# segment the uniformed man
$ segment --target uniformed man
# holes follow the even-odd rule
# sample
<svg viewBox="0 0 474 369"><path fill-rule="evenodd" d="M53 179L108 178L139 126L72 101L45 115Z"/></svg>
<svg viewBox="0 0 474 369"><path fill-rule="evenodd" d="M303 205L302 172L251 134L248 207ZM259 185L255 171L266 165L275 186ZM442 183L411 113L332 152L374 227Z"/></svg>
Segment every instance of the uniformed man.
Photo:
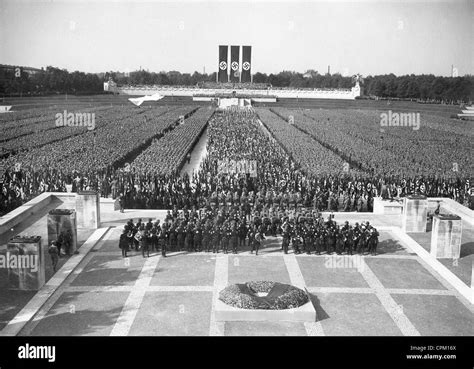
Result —
<svg viewBox="0 0 474 369"><path fill-rule="evenodd" d="M290 239L291 234L290 225L287 218L286 217L282 225L282 237L283 235L282 247L285 254L288 254L288 250Z"/></svg>
<svg viewBox="0 0 474 369"><path fill-rule="evenodd" d="M336 240L335 235L335 225L333 225L332 223L327 227L326 234L326 242L327 252L328 254L332 254L333 251L334 253L335 248L335 244Z"/></svg>
<svg viewBox="0 0 474 369"><path fill-rule="evenodd" d="M243 216L239 224L238 230L239 236L239 248L245 248L246 245L245 245L247 233L247 228L245 218L245 216Z"/></svg>
<svg viewBox="0 0 474 369"><path fill-rule="evenodd" d="M257 256L258 254L259 248L260 248L262 243L265 238L265 237L262 230L261 229L257 231L255 236L254 239L255 239L254 246L256 253Z"/></svg>
<svg viewBox="0 0 474 369"><path fill-rule="evenodd" d="M301 253L300 246L302 243L302 238L300 234L300 230L296 227L295 227L296 229L292 237L292 244L295 254L299 254Z"/></svg>
<svg viewBox="0 0 474 369"><path fill-rule="evenodd" d="M212 245L212 238L213 234L211 228L212 230L212 226L210 220L206 221L203 232L202 244L205 248L206 246L206 252L210 252Z"/></svg>
<svg viewBox="0 0 474 369"><path fill-rule="evenodd" d="M179 223L178 227L176 229L177 247L179 251L183 251L185 247L185 231L186 231L182 223Z"/></svg>
<svg viewBox="0 0 474 369"><path fill-rule="evenodd" d="M303 247L307 254L309 255L311 254L311 250L313 243L313 236L311 228L309 224L308 222L308 224L304 224L302 228L303 234L302 233L303 239Z"/></svg>
<svg viewBox="0 0 474 369"><path fill-rule="evenodd" d="M219 224L215 224L211 233L213 233L213 242L212 240L213 246L213 253L218 253L220 248L220 244L221 240L222 232L221 226Z"/></svg>
<svg viewBox="0 0 474 369"><path fill-rule="evenodd" d="M145 230L144 225L142 225L138 233L138 237L139 245L142 251L142 256L145 257L145 253L148 258L149 256L149 232Z"/></svg>
<svg viewBox="0 0 474 369"><path fill-rule="evenodd" d="M187 224L185 234L185 246L187 251L189 252L193 251L193 244L194 228L193 224L191 222Z"/></svg>
<svg viewBox="0 0 474 369"><path fill-rule="evenodd" d="M145 229L148 231L150 231L153 227L152 217L151 219L150 217L147 223L146 222Z"/></svg>
<svg viewBox="0 0 474 369"><path fill-rule="evenodd" d="M222 227L221 240L221 248L222 248L224 253L227 254L228 252L228 247L230 236L230 232L228 222L227 224L227 220L223 225Z"/></svg>
<svg viewBox="0 0 474 369"><path fill-rule="evenodd" d="M369 233L368 240L368 252L373 255L376 256L377 254L377 250L379 233L376 228L372 227L367 221L368 229L368 235Z"/></svg>
<svg viewBox="0 0 474 369"><path fill-rule="evenodd" d="M346 252L348 254L352 255L353 249L353 232L350 226L348 221L345 221L344 225L341 230L342 237L343 241L343 248Z"/></svg>
<svg viewBox="0 0 474 369"><path fill-rule="evenodd" d="M341 255L344 248L344 236L339 226L337 226L335 230L336 244L336 253L339 255Z"/></svg>
<svg viewBox="0 0 474 369"><path fill-rule="evenodd" d="M238 234L239 236L238 230L236 224L234 224L230 232L230 243L232 247L232 252L235 254L237 254L238 239Z"/></svg>
<svg viewBox="0 0 474 369"><path fill-rule="evenodd" d="M317 252L319 256L324 249L324 242L325 236L323 227L321 225L317 225L316 227L315 236L315 242L316 252Z"/></svg>
<svg viewBox="0 0 474 369"><path fill-rule="evenodd" d="M166 257L166 253L168 245L168 241L169 237L167 223L164 223L162 227L161 228L157 228L157 234L159 247L161 248L161 253L163 257Z"/></svg>
<svg viewBox="0 0 474 369"><path fill-rule="evenodd" d="M56 241L52 241L51 244L48 249L48 252L51 258L52 263L53 267L53 271L56 272L56 270L59 258L59 250L57 246L57 242Z"/></svg>
<svg viewBox="0 0 474 369"><path fill-rule="evenodd" d="M194 229L193 241L194 245L194 251L201 252L202 250L202 235L203 231L200 224L199 220Z"/></svg>

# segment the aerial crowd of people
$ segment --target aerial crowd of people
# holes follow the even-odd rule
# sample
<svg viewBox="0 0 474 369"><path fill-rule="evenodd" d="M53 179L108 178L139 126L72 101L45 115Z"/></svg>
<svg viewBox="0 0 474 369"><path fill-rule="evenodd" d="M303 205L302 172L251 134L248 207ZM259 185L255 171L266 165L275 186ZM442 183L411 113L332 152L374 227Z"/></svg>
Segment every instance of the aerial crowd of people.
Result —
<svg viewBox="0 0 474 369"><path fill-rule="evenodd" d="M60 192L90 190L98 191L102 197L118 199L124 208L163 209L201 208L206 206L236 208L249 215L255 211L267 210L271 207L285 210L299 206L324 211L373 211L374 198L394 199L417 193L432 197L449 197L470 208L474 208L469 178L445 176L439 174L414 176L371 174L358 170L349 170L323 165L324 157L319 158L321 165L311 161L312 171L308 171L304 158L297 158L268 131L253 110L215 112L209 120L207 131L207 155L201 163L198 171L191 174L181 174L180 170L170 171L169 164L163 174L158 170L147 170L155 164L153 162L141 167L132 162L127 171L122 168L112 168L78 172L69 168L45 167L34 171L20 167L6 168L0 193L0 213L5 214L43 192ZM256 162L256 173L247 173L221 165L228 159ZM185 129L187 123L177 128L177 132ZM166 140L166 135L159 140Z"/></svg>

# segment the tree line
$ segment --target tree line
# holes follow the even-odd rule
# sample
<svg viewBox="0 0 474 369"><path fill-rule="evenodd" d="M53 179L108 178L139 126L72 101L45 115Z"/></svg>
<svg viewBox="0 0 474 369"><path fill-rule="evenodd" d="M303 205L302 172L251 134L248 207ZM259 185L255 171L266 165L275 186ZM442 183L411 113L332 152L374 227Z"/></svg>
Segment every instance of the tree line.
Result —
<svg viewBox="0 0 474 369"><path fill-rule="evenodd" d="M86 73L77 71L69 72L64 69L49 66L44 69L31 73L22 68L17 69L9 68L0 68L0 93L4 96L46 95L53 94L94 94L103 92L103 80L98 74Z"/></svg>
<svg viewBox="0 0 474 369"><path fill-rule="evenodd" d="M17 77L13 69L0 69L0 93L6 96L24 94L90 94L103 92L103 82L111 78L120 85L170 85L191 86L204 82L216 82L216 73L181 73L177 71L159 72L151 72L144 70L135 71L128 73L110 71L105 73L92 74L77 71L71 72L65 70L49 66L34 74L23 72ZM418 99L427 101L464 102L474 102L474 75L469 75L458 77L446 77L431 75L412 75L396 76L392 74L369 76L363 78L363 94L368 97L404 99ZM351 88L354 84L352 76L344 76L338 73L330 74L321 74L314 70L309 70L304 73L285 71L275 74L269 74L258 72L253 75L253 82L278 87L301 88Z"/></svg>

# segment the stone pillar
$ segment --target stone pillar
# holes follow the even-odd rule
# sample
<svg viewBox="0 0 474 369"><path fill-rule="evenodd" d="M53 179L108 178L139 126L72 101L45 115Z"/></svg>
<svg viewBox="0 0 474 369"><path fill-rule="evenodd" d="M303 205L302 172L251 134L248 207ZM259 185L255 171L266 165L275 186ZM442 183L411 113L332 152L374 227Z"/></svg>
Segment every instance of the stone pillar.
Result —
<svg viewBox="0 0 474 369"><path fill-rule="evenodd" d="M18 236L13 238L8 242L6 252L0 256L8 271L8 275L7 288L11 290L40 290L45 283L45 263L40 236L24 237Z"/></svg>
<svg viewBox="0 0 474 369"><path fill-rule="evenodd" d="M420 195L410 195L406 197L405 196L404 201L402 219L402 230L406 233L417 233L426 232L427 221L427 217L428 201L426 196Z"/></svg>
<svg viewBox="0 0 474 369"><path fill-rule="evenodd" d="M433 227L431 237L431 247L430 254L436 258L446 258L459 259L460 255L462 230L462 220L459 216L443 214L433 215Z"/></svg>
<svg viewBox="0 0 474 369"><path fill-rule="evenodd" d="M100 203L99 194L94 191L83 191L77 193L76 200L77 226L80 228L89 228L96 229L100 227Z"/></svg>
<svg viewBox="0 0 474 369"><path fill-rule="evenodd" d="M62 234L62 239L69 242L69 248L63 243L61 247L62 252L70 255L76 252L77 248L77 222L75 209L56 209L50 211L48 214L48 245L51 244L51 241L58 240L58 237Z"/></svg>

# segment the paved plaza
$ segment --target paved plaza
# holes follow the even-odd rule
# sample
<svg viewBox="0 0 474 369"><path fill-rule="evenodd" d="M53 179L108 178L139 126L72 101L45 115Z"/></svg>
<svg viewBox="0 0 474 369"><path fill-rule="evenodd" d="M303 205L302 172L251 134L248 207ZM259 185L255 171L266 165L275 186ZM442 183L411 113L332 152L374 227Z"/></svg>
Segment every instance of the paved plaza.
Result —
<svg viewBox="0 0 474 369"><path fill-rule="evenodd" d="M379 256L366 256L338 257L334 255L283 255L280 249L280 239L269 237L264 248L258 256L242 249L239 254L171 252L165 258L155 251L147 258L143 258L140 252L131 251L128 258L122 258L118 246L118 239L122 229L118 224L104 230L104 235L83 258L75 268L57 287L18 333L19 335L50 336L104 335L109 336L175 336L237 336L265 335L314 336L408 336L427 335L468 336L474 333L473 308L469 301L462 296L440 275L428 265L391 231L381 231ZM229 283L241 283L252 280L269 280L306 286L317 313L317 322L218 322L215 318L214 303L220 290ZM15 297L28 300L32 293L20 294ZM12 312L4 320L12 319Z"/></svg>

